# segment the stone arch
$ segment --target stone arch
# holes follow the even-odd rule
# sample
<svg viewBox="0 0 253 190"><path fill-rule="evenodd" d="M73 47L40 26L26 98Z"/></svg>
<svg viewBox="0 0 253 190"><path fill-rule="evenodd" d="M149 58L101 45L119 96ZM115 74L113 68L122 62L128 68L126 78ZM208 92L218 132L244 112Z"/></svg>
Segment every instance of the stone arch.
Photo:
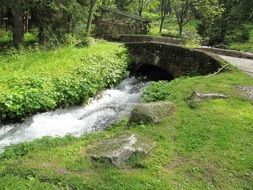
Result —
<svg viewBox="0 0 253 190"><path fill-rule="evenodd" d="M129 43L126 43L131 57L133 62L131 65L131 69L137 71L140 66L145 65L152 65L160 68L167 71L169 75L174 76L174 78L182 76L191 75L205 75L213 73L219 70L223 65L224 61L217 56L204 52L197 50L186 48L182 46L158 42L133 42Z"/></svg>

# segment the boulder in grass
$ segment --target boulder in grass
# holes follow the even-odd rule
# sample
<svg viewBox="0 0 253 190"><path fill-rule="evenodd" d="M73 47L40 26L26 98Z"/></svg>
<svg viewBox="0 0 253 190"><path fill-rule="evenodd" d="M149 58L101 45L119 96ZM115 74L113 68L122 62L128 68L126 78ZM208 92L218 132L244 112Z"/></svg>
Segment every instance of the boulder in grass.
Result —
<svg viewBox="0 0 253 190"><path fill-rule="evenodd" d="M151 103L141 103L135 106L130 116L129 123L130 124L138 124L145 123L143 124L152 123L159 123L161 122L168 117L172 115L176 108L174 104L170 102L153 102Z"/></svg>
<svg viewBox="0 0 253 190"><path fill-rule="evenodd" d="M87 152L94 161L109 163L117 167L121 165L124 162L131 158L133 155L138 154L146 154L152 149L153 145L142 139L135 134L131 133L125 133L127 134L122 134L115 136L111 138L102 140L94 144L89 146Z"/></svg>
<svg viewBox="0 0 253 190"><path fill-rule="evenodd" d="M230 97L228 96L223 94L217 93L201 93L194 91L193 91L190 97L187 99L189 106L194 107L199 103L206 100L223 99L227 99Z"/></svg>

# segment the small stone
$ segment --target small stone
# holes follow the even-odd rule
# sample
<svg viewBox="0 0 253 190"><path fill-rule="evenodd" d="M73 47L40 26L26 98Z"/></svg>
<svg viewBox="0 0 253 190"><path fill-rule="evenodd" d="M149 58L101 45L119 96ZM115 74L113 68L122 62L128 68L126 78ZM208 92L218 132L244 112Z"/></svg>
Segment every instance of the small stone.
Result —
<svg viewBox="0 0 253 190"><path fill-rule="evenodd" d="M206 100L223 99L227 99L230 97L228 96L223 94L215 93L201 93L194 91L193 91L191 95L187 100L187 101L189 105L189 106L194 107L199 103Z"/></svg>
<svg viewBox="0 0 253 190"><path fill-rule="evenodd" d="M240 86L239 85L238 90L244 94L242 95L245 95L249 100L253 100L253 86Z"/></svg>
<svg viewBox="0 0 253 190"><path fill-rule="evenodd" d="M145 123L159 123L163 121L166 118L172 115L172 113L176 110L175 105L170 102L154 102L152 103L142 103L135 106L130 116L129 123L130 124L134 123L138 124Z"/></svg>
<svg viewBox="0 0 253 190"><path fill-rule="evenodd" d="M108 163L108 162L112 164L117 167L121 165L124 162L131 158L131 156L135 155L136 154L146 154L152 149L153 145L144 141L144 140L139 138L136 134L130 133L125 133L127 134L122 134L115 136L111 138L102 140L89 147L87 151L90 156L93 160Z"/></svg>

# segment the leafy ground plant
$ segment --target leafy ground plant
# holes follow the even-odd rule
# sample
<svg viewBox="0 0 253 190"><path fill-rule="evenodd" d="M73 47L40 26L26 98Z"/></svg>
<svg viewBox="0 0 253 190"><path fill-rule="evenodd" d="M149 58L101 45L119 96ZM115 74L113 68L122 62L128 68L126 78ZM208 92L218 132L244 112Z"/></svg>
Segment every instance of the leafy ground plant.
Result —
<svg viewBox="0 0 253 190"><path fill-rule="evenodd" d="M35 51L33 50L0 54L0 123L15 120L21 120L34 113L45 111L60 107L83 103L100 91L117 83L126 75L127 59L127 55L125 49L121 46L115 44L103 42L97 42L97 44L87 48L78 48L70 47L60 48L53 50L41 50Z"/></svg>

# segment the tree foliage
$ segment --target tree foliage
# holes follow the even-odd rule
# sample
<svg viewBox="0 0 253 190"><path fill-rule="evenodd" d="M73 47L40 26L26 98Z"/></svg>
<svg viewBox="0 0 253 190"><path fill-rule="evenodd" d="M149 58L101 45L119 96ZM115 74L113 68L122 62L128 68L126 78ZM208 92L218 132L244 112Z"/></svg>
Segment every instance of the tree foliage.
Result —
<svg viewBox="0 0 253 190"><path fill-rule="evenodd" d="M241 0L202 0L198 8L200 24L199 23L198 30L199 34L201 35L203 39L205 44L210 45L215 45L222 46L232 41L244 41L248 39L248 32L243 24L244 16L241 12L241 8L243 1Z"/></svg>
<svg viewBox="0 0 253 190"><path fill-rule="evenodd" d="M16 0L18 1L10 0L2 0L3 4L6 9L11 9L13 13L12 17L8 19L13 21L13 34L18 33L18 35L23 36L24 30L23 32L24 12L28 11L32 18L33 25L38 28L39 33L38 37L41 44L59 44L64 42L68 34L76 34L77 30L76 29L81 27L84 32L85 28L84 22L87 17L87 27L86 31L89 32L90 30L90 23L92 22L92 18L95 6L97 2L100 2L100 0L94 0L90 1L82 0ZM14 10L19 10L20 14L19 15L13 14L17 11ZM14 26L16 20L19 25L16 27ZM17 40L14 35L14 42L18 41ZM23 42L19 41L18 44Z"/></svg>
<svg viewBox="0 0 253 190"><path fill-rule="evenodd" d="M99 6L107 6L130 12L141 16L148 12L154 14L160 15L160 34L163 28L163 24L167 16L175 17L177 21L180 36L182 36L184 27L190 20L194 18L198 21L198 32L202 38L204 44L211 45L227 44L233 41L245 41L248 37L248 32L243 23L253 21L253 1L243 0L0 0L0 26L5 26L6 30L11 29L13 32L13 41L16 46L22 45L24 38L24 33L28 27L27 23L38 31L38 40L41 44L48 45L58 45L66 42L70 37L83 38L92 32L92 26L94 15Z"/></svg>

